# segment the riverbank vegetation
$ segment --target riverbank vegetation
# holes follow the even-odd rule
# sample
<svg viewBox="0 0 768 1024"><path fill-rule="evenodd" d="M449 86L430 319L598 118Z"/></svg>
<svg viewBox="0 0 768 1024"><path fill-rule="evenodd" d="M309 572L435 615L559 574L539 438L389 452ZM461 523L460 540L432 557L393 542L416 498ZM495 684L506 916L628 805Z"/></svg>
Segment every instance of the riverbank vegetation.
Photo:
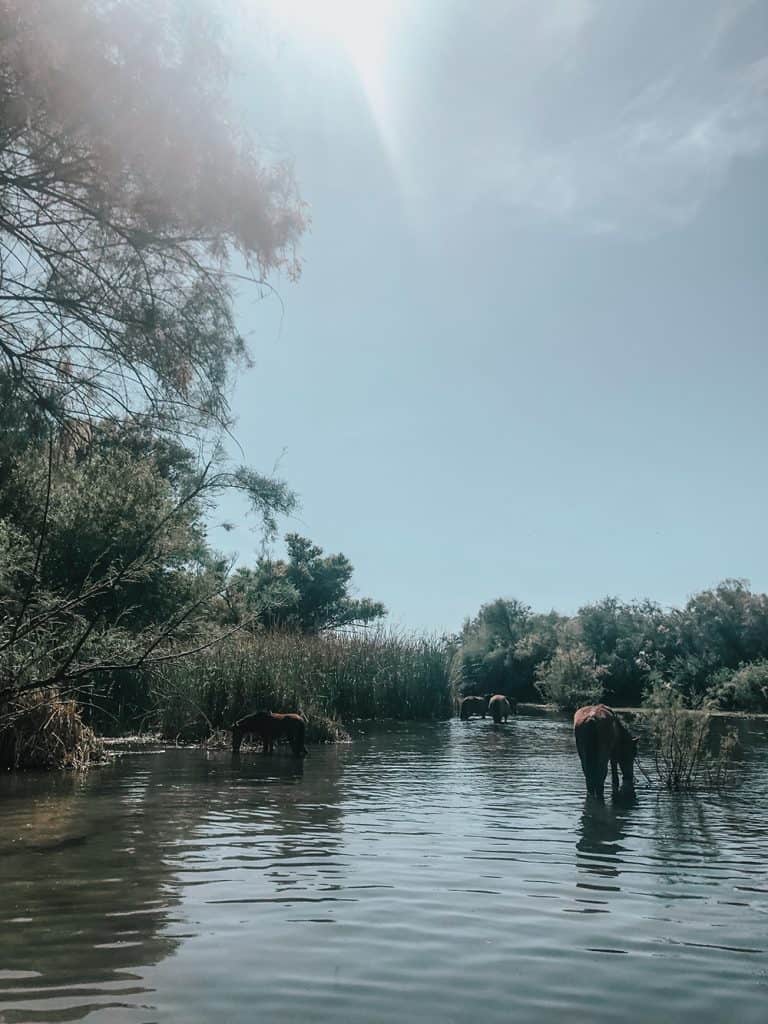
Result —
<svg viewBox="0 0 768 1024"><path fill-rule="evenodd" d="M152 731L172 741L198 742L229 728L237 719L256 709L299 710L308 718L308 741L342 739L350 723L365 719L426 720L450 718L453 708L449 693L445 645L437 638L412 637L386 630L312 634L281 631L266 631L250 635L241 634L190 657L166 662L116 680L114 693L102 685L91 701L83 690L81 697L89 721L99 733Z"/></svg>
<svg viewBox="0 0 768 1024"><path fill-rule="evenodd" d="M227 101L227 43L207 6L160 0L107 4L92 0L8 0L0 5L0 580L0 767L85 764L100 734L156 728L169 738L204 739L256 706L307 712L311 736L333 738L351 721L367 718L424 719L448 717L458 696L491 691L568 708L601 699L614 704L638 704L660 678L691 708L708 701L725 708L768 710L768 599L735 580L699 594L680 610L607 598L569 616L536 613L519 600L498 600L484 606L454 638L439 640L381 632L382 603L352 594L352 563L295 532L286 534L284 558L269 554L282 520L297 509L297 498L285 481L228 458L225 445L233 427L227 400L237 373L250 359L235 319L235 299L242 289L269 290L271 280L300 273L296 248L308 221L289 167L257 152ZM262 557L237 569L209 542L207 527L219 498L232 490L244 496L262 543Z"/></svg>
<svg viewBox="0 0 768 1024"><path fill-rule="evenodd" d="M657 680L651 687L644 701L643 713L635 722L646 738L646 745L652 754L656 785L674 791L690 791L703 788L723 789L736 779L741 756L740 746L735 728L713 715L709 703L694 710L686 707L682 695L670 685Z"/></svg>
<svg viewBox="0 0 768 1024"><path fill-rule="evenodd" d="M56 688L47 688L6 700L0 706L0 769L26 770L82 769L101 754L101 744L93 732L83 721L78 701L63 699Z"/></svg>
<svg viewBox="0 0 768 1024"><path fill-rule="evenodd" d="M542 616L518 600L498 600L484 606L474 618L467 620L457 643L451 670L454 687L459 694L499 691L522 700L544 700L567 711L600 700L614 706L640 706L660 679L689 708L705 707L768 713L768 595L753 592L745 580L727 580L694 596L681 608L665 608L650 600L626 602L611 598L583 606L574 617L551 612Z"/></svg>

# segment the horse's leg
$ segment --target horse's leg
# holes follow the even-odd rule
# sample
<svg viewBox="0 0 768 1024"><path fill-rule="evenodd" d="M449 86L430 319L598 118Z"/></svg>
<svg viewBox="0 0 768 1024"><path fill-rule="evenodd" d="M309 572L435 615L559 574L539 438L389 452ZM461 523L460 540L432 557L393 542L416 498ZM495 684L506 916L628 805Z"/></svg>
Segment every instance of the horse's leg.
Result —
<svg viewBox="0 0 768 1024"><path fill-rule="evenodd" d="M600 800L604 800L604 785L608 769L608 758L603 762L598 764L595 771L593 793Z"/></svg>
<svg viewBox="0 0 768 1024"><path fill-rule="evenodd" d="M616 759L612 756L610 761L611 765L612 781L612 790L614 794L619 791L619 778L618 767Z"/></svg>
<svg viewBox="0 0 768 1024"><path fill-rule="evenodd" d="M592 786L587 758L581 734L577 732L575 736L577 751L585 780L587 792L588 796L592 794Z"/></svg>
<svg viewBox="0 0 768 1024"><path fill-rule="evenodd" d="M242 730L235 726L232 732L232 750L233 754L238 754L239 752L242 740Z"/></svg>
<svg viewBox="0 0 768 1024"><path fill-rule="evenodd" d="M286 730L286 738L290 746L293 755L297 757L300 756L301 750L301 745L298 732L298 730Z"/></svg>

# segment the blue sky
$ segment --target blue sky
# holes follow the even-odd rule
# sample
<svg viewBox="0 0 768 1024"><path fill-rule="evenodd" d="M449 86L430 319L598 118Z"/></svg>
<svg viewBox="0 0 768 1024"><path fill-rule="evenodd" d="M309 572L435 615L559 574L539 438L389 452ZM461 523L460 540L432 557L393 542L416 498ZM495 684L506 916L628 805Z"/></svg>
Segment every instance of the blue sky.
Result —
<svg viewBox="0 0 768 1024"><path fill-rule="evenodd" d="M768 7L760 2L557 0L552 1L372 0L365 23L344 0L329 0L325 22L302 0L288 2L289 18L259 0L241 32L244 71L237 84L250 122L269 151L291 157L312 217L300 283L275 282L283 302L243 294L238 310L256 365L239 379L233 398L238 436L248 463L283 475L301 496L302 512L284 525L353 560L357 592L386 602L394 624L413 629L454 630L487 599L514 595L541 610L569 611L608 594L673 604L729 575L768 590L766 435L767 175ZM226 503L221 518L238 522L233 532L212 531L213 540L248 563L260 546L236 503Z"/></svg>

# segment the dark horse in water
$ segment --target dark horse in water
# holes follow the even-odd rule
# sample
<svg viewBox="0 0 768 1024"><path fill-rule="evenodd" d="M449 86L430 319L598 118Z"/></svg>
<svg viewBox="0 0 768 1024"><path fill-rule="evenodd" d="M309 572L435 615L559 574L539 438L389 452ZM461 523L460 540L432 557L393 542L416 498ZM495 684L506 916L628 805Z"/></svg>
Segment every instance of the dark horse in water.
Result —
<svg viewBox="0 0 768 1024"><path fill-rule="evenodd" d="M261 711L244 717L234 724L232 731L232 749L234 754L238 754L243 737L249 734L263 741L263 752L271 755L276 741L284 738L288 741L295 756L300 757L308 754L304 744L305 734L305 720L301 715L293 713L280 714L267 711Z"/></svg>
<svg viewBox="0 0 768 1024"><path fill-rule="evenodd" d="M574 733L577 749L585 777L588 794L602 799L608 764L610 760L612 775L612 789L614 793L619 792L619 767L622 775L622 792L630 796L634 791L633 766L637 751L637 741L614 712L607 705L599 704L580 708L574 715Z"/></svg>
<svg viewBox="0 0 768 1024"><path fill-rule="evenodd" d="M473 696L468 696L461 699L459 706L459 715L460 719L465 720L469 719L473 714L479 714L485 719L488 708L488 702L485 697Z"/></svg>
<svg viewBox="0 0 768 1024"><path fill-rule="evenodd" d="M510 701L504 694L495 694L488 697L488 707L493 719L494 723L499 724L503 721L506 722L509 715L515 713L516 709L516 705L514 701Z"/></svg>

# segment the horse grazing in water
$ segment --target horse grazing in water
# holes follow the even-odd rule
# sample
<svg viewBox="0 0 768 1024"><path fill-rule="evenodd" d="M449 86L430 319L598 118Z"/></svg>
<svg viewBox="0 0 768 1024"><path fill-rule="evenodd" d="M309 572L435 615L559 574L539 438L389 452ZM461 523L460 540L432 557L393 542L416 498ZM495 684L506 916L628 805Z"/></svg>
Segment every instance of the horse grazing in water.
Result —
<svg viewBox="0 0 768 1024"><path fill-rule="evenodd" d="M467 696L460 701L459 716L461 720L467 720L474 714L478 714L485 718L488 708L488 703L486 698L477 696Z"/></svg>
<svg viewBox="0 0 768 1024"><path fill-rule="evenodd" d="M503 721L506 722L509 715L515 713L515 705L504 695L500 694L496 694L489 697L488 702L488 707L493 719L494 723L499 724Z"/></svg>
<svg viewBox="0 0 768 1024"><path fill-rule="evenodd" d="M301 715L293 713L280 714L267 711L261 711L244 717L234 724L232 731L232 750L236 755L239 751L243 737L250 734L263 741L263 754L272 754L275 741L285 738L288 741L295 756L300 757L308 754L304 744L305 732L305 720Z"/></svg>
<svg viewBox="0 0 768 1024"><path fill-rule="evenodd" d="M588 794L602 799L605 779L609 760L611 765L613 793L619 792L619 766L622 774L622 790L628 794L634 793L633 765L637 752L637 741L614 712L606 705L598 704L579 708L574 715L574 736L586 783Z"/></svg>

